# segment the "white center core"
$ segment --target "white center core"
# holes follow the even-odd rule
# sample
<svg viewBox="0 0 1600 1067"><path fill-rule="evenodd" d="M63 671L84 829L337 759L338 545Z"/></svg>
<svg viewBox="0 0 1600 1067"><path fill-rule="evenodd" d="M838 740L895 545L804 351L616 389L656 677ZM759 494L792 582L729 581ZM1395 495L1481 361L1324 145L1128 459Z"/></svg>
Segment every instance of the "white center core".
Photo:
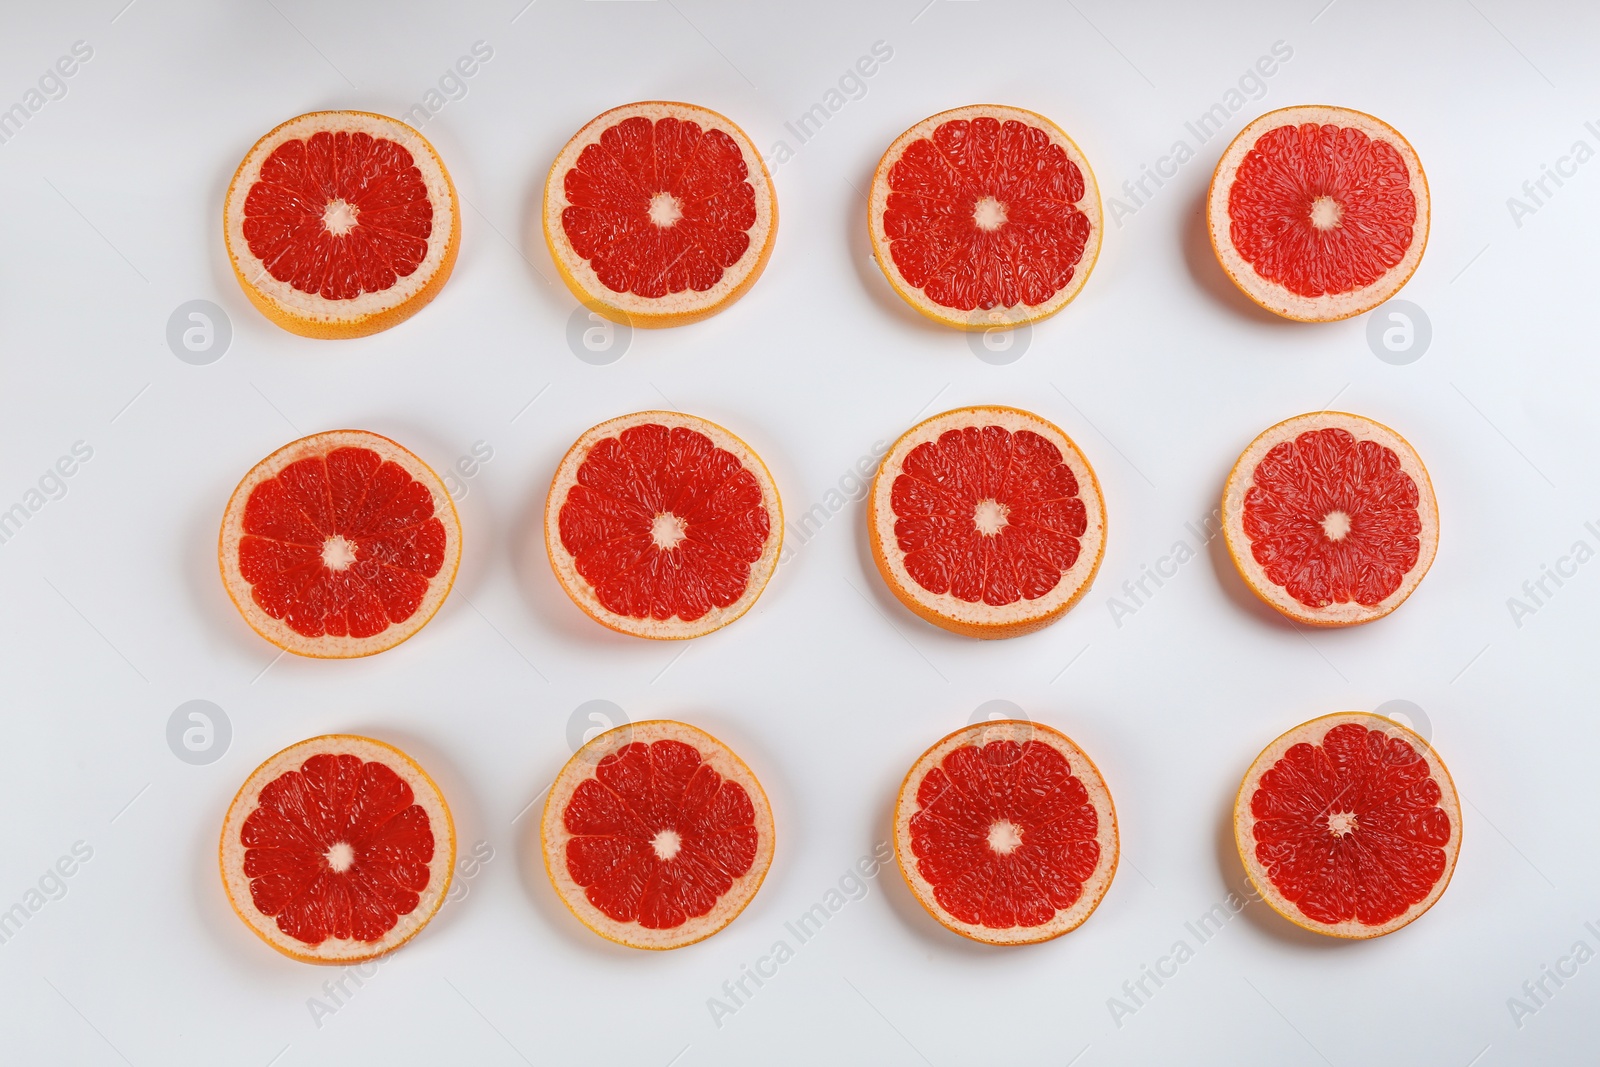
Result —
<svg viewBox="0 0 1600 1067"><path fill-rule="evenodd" d="M988 536L997 535L1008 523L1008 507L992 499L985 499L978 502L974 511L974 523L979 533Z"/></svg>
<svg viewBox="0 0 1600 1067"><path fill-rule="evenodd" d="M1321 523L1323 531L1328 539L1335 542L1342 540L1349 533L1351 526L1351 520L1348 514L1340 510L1333 510L1326 515Z"/></svg>
<svg viewBox="0 0 1600 1067"><path fill-rule="evenodd" d="M325 542L322 552L322 561L332 571L339 572L350 566L356 559L355 545L341 535L335 535Z"/></svg>
<svg viewBox="0 0 1600 1067"><path fill-rule="evenodd" d="M1342 837L1354 831L1357 827L1356 817L1354 813L1346 812L1336 812L1329 815L1328 826L1331 833L1337 837Z"/></svg>
<svg viewBox="0 0 1600 1067"><path fill-rule="evenodd" d="M671 861L679 851L682 843L680 835L676 831L665 829L658 832L652 840L652 847L657 857L663 861Z"/></svg>
<svg viewBox="0 0 1600 1067"><path fill-rule="evenodd" d="M675 548L685 537L686 521L668 512L663 512L654 516L651 529L652 540L659 549L666 551Z"/></svg>
<svg viewBox="0 0 1600 1067"><path fill-rule="evenodd" d="M1001 227L1007 220L1005 206L993 197L984 196L976 201L973 216L975 224L983 231L994 231Z"/></svg>
<svg viewBox="0 0 1600 1067"><path fill-rule="evenodd" d="M326 860L332 870L336 873L342 873L348 870L353 864L354 857L353 850L350 844L342 841L334 844L325 855Z"/></svg>
<svg viewBox="0 0 1600 1067"><path fill-rule="evenodd" d="M357 222L358 208L341 199L336 199L329 202L324 211L323 222L326 229L335 236L343 236L354 228Z"/></svg>
<svg viewBox="0 0 1600 1067"><path fill-rule="evenodd" d="M669 193L663 191L656 194L652 197L649 208L649 217L652 223L661 228L665 229L671 226L682 217L681 207L679 201Z"/></svg>
<svg viewBox="0 0 1600 1067"><path fill-rule="evenodd" d="M1021 845L1022 839L1020 830L1007 820L999 820L991 825L988 836L988 844L997 853L1001 855L1008 855Z"/></svg>
<svg viewBox="0 0 1600 1067"><path fill-rule="evenodd" d="M1330 230L1338 226L1342 217L1343 210L1339 203L1329 196L1321 196L1314 199L1311 206L1310 221L1315 228L1320 231Z"/></svg>

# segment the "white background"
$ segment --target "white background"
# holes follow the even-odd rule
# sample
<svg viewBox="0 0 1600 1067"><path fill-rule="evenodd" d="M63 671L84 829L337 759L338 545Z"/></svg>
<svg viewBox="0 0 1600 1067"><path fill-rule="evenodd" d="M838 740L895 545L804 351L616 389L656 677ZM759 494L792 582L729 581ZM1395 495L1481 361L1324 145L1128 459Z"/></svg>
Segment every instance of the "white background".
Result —
<svg viewBox="0 0 1600 1067"><path fill-rule="evenodd" d="M1595 646L1600 564L1589 563L1517 625L1506 602L1600 523L1593 315L1599 162L1590 162L1517 225L1506 203L1599 120L1595 11L1572 4L1309 2L1244 5L958 2L736 4L695 0L342 5L101 0L93 4L7 5L0 47L0 107L10 106L79 39L94 55L0 152L0 508L11 506L79 439L94 456L0 551L0 909L20 901L78 840L94 855L0 950L0 1044L9 1063L924 1063L1535 1064L1593 1062L1600 962L1590 962L1518 1026L1506 1001L1597 927ZM794 519L920 414L982 401L1023 405L1065 427L1096 465L1108 501L1110 542L1097 585L1074 611L1042 634L982 645L925 626L892 601L871 566L860 502L850 502L789 559L746 619L686 646L627 639L588 622L549 574L537 526L553 466L579 432L611 415L669 404L725 424L760 449ZM1036 329L1021 360L997 367L899 303L870 259L862 196L882 149L907 126L943 108L991 100L1043 111L1079 141L1108 197L1154 162L1278 40L1294 54L1169 183L1108 233L1097 269L1077 302ZM1464 799L1464 846L1452 887L1424 919L1370 944L1322 940L1252 903L1119 1026L1109 1004L1242 881L1228 820L1239 775L1266 742L1304 718L1398 699L1421 706ZM578 360L564 338L575 303L558 281L535 225L548 163L575 129L608 106L646 97L692 100L734 117L766 152L781 138L796 151L776 173L782 221L770 267L742 302L699 326L636 334L622 360L600 367ZM465 856L481 840L494 856L422 934L329 1015L309 1006L336 974L269 951L230 913L215 867L216 836L228 799L258 761L295 740L332 730L370 733L411 750L444 787ZM355 342L314 342L279 331L248 306L230 274L219 231L225 185L253 140L285 118L320 107L405 112L478 40L494 55L425 127L464 196L461 259L440 298L400 328ZM455 591L428 628L401 648L358 662L281 659L237 617L216 575L216 530L227 495L251 464L300 434L348 425L392 435L442 470L483 441L494 457L466 486L464 563ZM1116 796L1124 858L1106 901L1080 931L1038 947L990 950L947 933L920 911L892 865L803 946L783 929L886 837L894 790L918 753L995 698L1068 732L1097 760ZM777 813L777 861L751 908L710 942L658 955L608 945L572 920L544 879L529 804L569 756L568 718L589 699L612 700L634 718L683 717L726 739L761 776ZM1215 265L1203 231L1203 191L1227 137L1268 108L1325 101L1375 112L1410 138L1429 172L1434 219L1423 265L1403 294L1431 319L1432 346L1408 366L1376 359L1363 320L1311 326L1271 320L1237 296ZM1433 572L1398 614L1349 632L1301 632L1254 602L1215 542L1118 627L1107 602L1211 510L1237 453L1267 424L1333 403L1397 427L1431 467L1444 526ZM232 320L232 347L209 367L181 363L165 343L167 316L189 299L215 300ZM231 748L205 767L180 762L164 737L172 710L189 699L214 700L232 721ZM785 130L879 40L894 54L806 145ZM706 1002L783 937L797 955L718 1027Z"/></svg>

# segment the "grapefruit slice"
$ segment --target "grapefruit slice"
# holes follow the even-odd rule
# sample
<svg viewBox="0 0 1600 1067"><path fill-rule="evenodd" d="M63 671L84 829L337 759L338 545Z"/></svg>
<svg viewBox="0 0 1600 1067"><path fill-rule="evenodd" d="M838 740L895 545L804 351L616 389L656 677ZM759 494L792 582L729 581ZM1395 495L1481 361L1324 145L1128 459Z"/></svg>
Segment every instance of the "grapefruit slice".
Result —
<svg viewBox="0 0 1600 1067"><path fill-rule="evenodd" d="M957 409L929 418L906 432L886 455L873 482L868 513L870 546L877 568L895 596L919 617L948 630L976 638L1008 638L1041 629L1062 615L1089 590L1105 550L1106 515L1099 484L1084 455L1062 430L1037 415L1010 407L982 406Z"/></svg>
<svg viewBox="0 0 1600 1067"><path fill-rule="evenodd" d="M290 746L257 767L237 793L225 817L219 851L222 880L233 910L260 938L284 954L303 962L346 964L374 958L399 948L429 922L446 897L454 867L455 839L452 816L441 792L421 767L401 750L379 741L352 735L325 735Z"/></svg>
<svg viewBox="0 0 1600 1067"><path fill-rule="evenodd" d="M1415 920L1441 897L1453 873L1461 841L1461 809L1448 769L1424 739L1394 721L1371 713L1349 712L1320 717L1289 730L1260 753L1245 775L1235 803L1234 825L1237 848L1251 882L1272 909L1306 930L1341 938L1362 939L1387 934Z"/></svg>
<svg viewBox="0 0 1600 1067"><path fill-rule="evenodd" d="M396 646L420 630L440 608L454 581L461 555L461 530L453 502L439 477L420 459L390 439L360 430L337 430L312 435L284 446L256 465L238 485L227 505L220 532L219 563L226 590L249 625L270 642L297 655L322 658L350 658L374 654Z"/></svg>
<svg viewBox="0 0 1600 1067"><path fill-rule="evenodd" d="M1390 428L1359 415L1325 411L1293 417L1266 430L1245 450L1228 477L1221 504L1228 550L1242 577L1256 595L1293 621L1315 626L1347 626L1371 621L1393 612L1416 588L1432 564L1437 548L1439 520L1432 484L1420 458L1404 438Z"/></svg>
<svg viewBox="0 0 1600 1067"><path fill-rule="evenodd" d="M1080 292L1094 266L1102 240L1103 222L1098 188L1088 162L1073 141L1052 121L1032 111L999 105L974 105L943 112L914 125L891 144L876 168L869 197L868 226L875 258L894 290L921 314L948 326L975 331L1034 322L1056 313Z"/></svg>
<svg viewBox="0 0 1600 1067"><path fill-rule="evenodd" d="M1251 122L1232 142L1215 169L1208 197L1208 222L1212 246L1223 269L1246 296L1270 312L1299 321L1333 321L1365 313L1391 297L1403 287L1419 265L1428 237L1430 202L1426 177L1413 147L1391 126L1360 111L1330 106L1299 106L1275 110Z"/></svg>
<svg viewBox="0 0 1600 1067"><path fill-rule="evenodd" d="M765 268L775 239L778 215L775 191L762 159L747 135L729 119L711 110L684 103L647 100L611 109L584 126L557 155L544 190L543 233L560 275L581 303L611 320L641 327L665 327L693 323L721 311L747 292Z"/></svg>
<svg viewBox="0 0 1600 1067"><path fill-rule="evenodd" d="M224 236L233 271L247 297L268 319L292 333L315 338L355 338L388 329L415 314L438 294L454 267L460 240L460 217L455 188L439 156L418 131L395 119L360 111L329 111L306 114L281 124L257 142L243 160L229 186L224 209Z"/></svg>
<svg viewBox="0 0 1600 1067"><path fill-rule="evenodd" d="M586 431L566 454L555 475L545 506L545 535L548 555L558 580L575 604L598 623L623 633L657 639L694 638L722 628L749 611L775 570L782 541L782 510L775 484L759 456L743 441L713 422L676 412L646 411L611 419Z"/></svg>
<svg viewBox="0 0 1600 1067"><path fill-rule="evenodd" d="M756 894L771 863L774 845L773 813L759 781L737 755L710 734L680 722L658 720L623 725L592 738L565 766L548 793L541 825L541 843L547 873L560 898L579 920L602 937L635 948L660 950L683 947L711 936L732 922Z"/></svg>
<svg viewBox="0 0 1600 1067"><path fill-rule="evenodd" d="M1037 943L1069 933L1089 918L1109 888L1119 857L1119 840L1112 798L1096 766L1070 738L1049 727L1023 720L999 720L970 725L945 737L921 756L903 780L894 812L895 849L901 871L920 904L943 926L974 940L996 945Z"/></svg>

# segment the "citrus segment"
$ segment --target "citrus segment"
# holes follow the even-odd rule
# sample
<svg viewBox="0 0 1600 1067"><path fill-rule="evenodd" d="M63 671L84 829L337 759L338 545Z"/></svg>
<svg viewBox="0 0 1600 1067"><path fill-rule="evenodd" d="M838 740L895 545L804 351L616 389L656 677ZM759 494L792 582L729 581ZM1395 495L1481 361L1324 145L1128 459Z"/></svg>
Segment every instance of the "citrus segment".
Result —
<svg viewBox="0 0 1600 1067"><path fill-rule="evenodd" d="M452 270L459 243L459 215L454 188L437 154L418 132L397 120L363 112L316 112L286 122L258 141L242 162L230 186L224 214L225 238L236 277L252 302L282 328L310 337L354 337L378 332L406 319L435 297Z"/></svg>
<svg viewBox="0 0 1600 1067"><path fill-rule="evenodd" d="M425 926L444 899L453 866L454 832L448 809L436 786L410 757L381 742L347 735L332 735L306 740L275 755L254 771L235 798L225 818L220 854L224 885L236 912L258 935L283 953L308 962L350 963L389 952Z"/></svg>
<svg viewBox="0 0 1600 1067"><path fill-rule="evenodd" d="M1343 108L1309 106L1280 109L1255 120L1232 142L1216 169L1207 201L1212 245L1225 271L1246 295L1266 309L1289 318L1325 322L1361 314L1388 299L1404 285L1418 265L1428 237L1429 201L1426 179L1412 147L1392 128L1369 115Z"/></svg>
<svg viewBox="0 0 1600 1067"><path fill-rule="evenodd" d="M1100 903L1114 874L1119 848L1115 817L1108 789L1091 761L1070 739L1049 727L1018 720L978 723L945 737L918 760L903 782L895 810L896 849L903 874L919 901L943 925L972 939L994 944L1028 944L1056 937L1078 927Z"/></svg>
<svg viewBox="0 0 1600 1067"><path fill-rule="evenodd" d="M645 327L679 325L710 316L743 294L764 269L776 233L776 195L759 154L742 130L717 112L687 104L657 101L626 105L604 113L580 130L558 155L546 183L543 226L546 241L565 282L583 304L617 321Z"/></svg>
<svg viewBox="0 0 1600 1067"><path fill-rule="evenodd" d="M1280 737L1257 758L1245 776L1235 807L1235 831L1239 851L1253 884L1272 907L1297 924L1319 933L1348 938L1367 938L1391 932L1419 917L1441 896L1454 869L1460 843L1460 807L1451 777L1423 738L1384 717L1365 713L1346 713L1313 720Z"/></svg>
<svg viewBox="0 0 1600 1067"><path fill-rule="evenodd" d="M1076 446L1061 430L1036 415L1006 407L972 407L942 413L909 430L886 455L872 484L869 536L875 562L894 594L914 612L945 629L977 637L1010 637L1039 628L1056 619L1087 591L1104 552L1105 508L1094 473Z"/></svg>
<svg viewBox="0 0 1600 1067"><path fill-rule="evenodd" d="M325 432L289 444L253 468L235 491L224 516L219 555L225 586L248 623L268 640L299 655L340 658L372 654L394 646L421 628L444 601L460 561L460 532L454 506L439 478L416 457L381 435L349 430Z"/></svg>
<svg viewBox="0 0 1600 1067"><path fill-rule="evenodd" d="M1294 620L1314 625L1346 625L1370 621L1394 610L1422 580L1437 548L1438 517L1431 484L1416 452L1395 432L1362 416L1323 411L1287 420L1261 434L1236 464L1225 489L1222 508L1227 545L1244 579L1261 598Z"/></svg>
<svg viewBox="0 0 1600 1067"><path fill-rule="evenodd" d="M567 454L557 472L546 505L546 542L555 575L578 606L604 625L640 637L677 638L698 636L730 623L750 608L772 574L781 544L781 514L776 489L759 457L731 433L705 420L672 412L643 412L610 420L587 431Z"/></svg>
<svg viewBox="0 0 1600 1067"><path fill-rule="evenodd" d="M1086 160L1068 136L1042 115L1016 108L983 104L940 113L912 127L889 147L875 173L869 204L869 229L876 258L895 290L922 313L948 325L971 329L1035 321L1054 313L1074 297L1086 281L1098 253L1102 224L1098 191Z"/></svg>
<svg viewBox="0 0 1600 1067"><path fill-rule="evenodd" d="M541 832L546 868L559 895L580 920L606 938L638 948L669 949L704 939L730 923L755 894L772 859L773 838L772 812L758 781L732 751L711 736L680 722L656 721L622 726L595 737L574 756L558 777L546 803Z"/></svg>

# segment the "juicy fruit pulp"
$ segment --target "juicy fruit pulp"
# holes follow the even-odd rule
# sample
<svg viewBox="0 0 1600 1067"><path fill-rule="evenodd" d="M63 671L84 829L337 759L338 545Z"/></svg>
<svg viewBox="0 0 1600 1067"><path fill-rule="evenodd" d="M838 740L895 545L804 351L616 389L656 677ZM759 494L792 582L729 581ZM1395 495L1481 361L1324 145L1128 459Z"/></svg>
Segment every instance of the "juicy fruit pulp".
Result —
<svg viewBox="0 0 1600 1067"><path fill-rule="evenodd" d="M603 606L616 615L639 619L695 621L714 609L737 604L749 586L751 565L762 557L771 526L760 483L735 454L716 446L707 435L686 427L639 424L596 443L583 460L559 513L560 541Z"/></svg>
<svg viewBox="0 0 1600 1067"><path fill-rule="evenodd" d="M750 244L749 231L757 222L756 195L740 146L728 133L668 116L655 121L634 115L605 130L597 143L586 146L563 180L569 205L562 212L561 225L574 250L590 263L602 283L614 292L629 292L645 297L711 289L744 255Z"/></svg>
<svg viewBox="0 0 1600 1067"><path fill-rule="evenodd" d="M240 835L244 850L244 871L256 909L275 919L280 932L313 947L330 938L376 941L419 906L420 895L428 886L435 841L427 812L414 802L412 787L387 766L349 754L317 754L262 788L258 807L245 819Z"/></svg>
<svg viewBox="0 0 1600 1067"><path fill-rule="evenodd" d="M1327 730L1320 744L1296 743L1260 778L1249 801L1254 823L1254 853L1276 891L1312 920L1330 925L1354 921L1373 927L1389 922L1427 898L1444 874L1452 828L1448 814L1439 805L1442 794L1426 760L1405 739L1346 722Z"/></svg>
<svg viewBox="0 0 1600 1067"><path fill-rule="evenodd" d="M596 908L616 922L637 922L648 930L671 929L709 913L734 882L748 872L756 859L758 840L754 808L744 787L712 770L693 746L674 740L628 744L598 762L593 777L579 783L561 818L572 836L565 849L568 872Z"/></svg>
<svg viewBox="0 0 1600 1067"><path fill-rule="evenodd" d="M410 276L426 258L434 214L423 179L409 151L397 142L363 133L320 131L305 139L289 139L270 153L245 201L242 228L250 249L274 278L304 292L332 300L346 300L391 288L399 278Z"/></svg>
<svg viewBox="0 0 1600 1067"><path fill-rule="evenodd" d="M1229 234L1237 251L1262 276L1305 298L1344 293L1368 286L1401 263L1413 241L1418 208L1407 166L1393 146L1358 129L1310 123L1277 127L1263 134L1241 161L1228 197Z"/></svg>
<svg viewBox="0 0 1600 1067"><path fill-rule="evenodd" d="M1035 432L992 425L951 430L911 450L892 486L891 503L896 518L894 530L908 574L929 593L952 595L963 601L998 606L1040 598L1054 589L1077 560L1088 520L1077 482L1056 445Z"/></svg>
<svg viewBox="0 0 1600 1067"><path fill-rule="evenodd" d="M909 824L918 873L931 885L938 904L961 922L996 929L1041 926L1077 902L1100 862L1099 821L1085 789L1062 753L1044 742L1007 740L956 748L924 777L917 790L918 811Z"/></svg>
<svg viewBox="0 0 1600 1067"><path fill-rule="evenodd" d="M888 173L889 193L883 219L893 261L905 280L940 306L963 311L1043 304L1072 280L1092 231L1088 216L1075 205L1085 196L1085 180L1079 168L1045 131L1018 121L980 117L943 122L929 136L910 143Z"/></svg>
<svg viewBox="0 0 1600 1067"><path fill-rule="evenodd" d="M1253 484L1244 497L1243 525L1254 557L1270 579L1307 608L1352 602L1374 607L1395 592L1420 558L1419 490L1393 450L1374 440L1357 441L1346 429L1330 427L1301 434L1272 448L1253 471Z"/></svg>
<svg viewBox="0 0 1600 1067"><path fill-rule="evenodd" d="M365 448L343 447L292 463L253 488L245 507L237 565L257 606L304 637L341 636L368 638L413 616L445 562L446 530L434 511L432 492L403 468Z"/></svg>

